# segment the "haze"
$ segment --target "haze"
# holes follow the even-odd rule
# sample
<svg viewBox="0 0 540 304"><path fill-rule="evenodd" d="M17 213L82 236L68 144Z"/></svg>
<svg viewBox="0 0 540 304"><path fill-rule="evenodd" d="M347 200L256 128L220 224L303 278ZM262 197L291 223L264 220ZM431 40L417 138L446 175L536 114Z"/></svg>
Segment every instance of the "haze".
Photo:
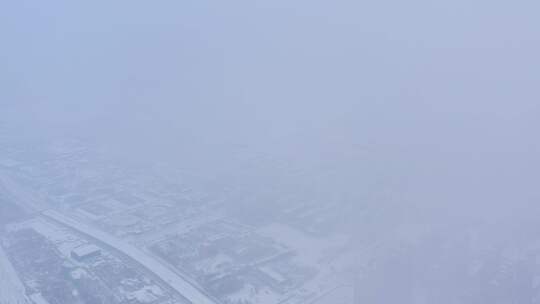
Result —
<svg viewBox="0 0 540 304"><path fill-rule="evenodd" d="M340 284L329 285L303 299L294 292L308 286L329 270L321 266L317 274L274 297L255 296L242 302L182 268L182 274L217 303L396 303L536 303L540 294L535 278L540 274L538 240L540 160L538 136L539 122L540 38L539 3L535 1L348 1L123 1L19 1L0 3L0 157L18 165L1 167L1 189L26 215L4 220L0 234L6 244L14 243L13 223L31 223L37 211L52 210L93 227L99 227L145 252L160 233L154 232L140 239L109 231L104 221L82 219L76 209L96 201L95 197L71 206L46 190L48 183L77 195L75 176L59 181L52 179L68 171L78 176L90 168L116 168L86 183L103 182L113 188L132 178L156 179L152 186L180 182L211 198L211 207L196 216L205 217L219 209L219 216L253 227L252 233L264 235L276 225L295 227L288 209L327 210L333 220L321 219L317 229L327 230L323 238L344 239L329 260L351 255L340 267L353 269L355 280L333 268L331 274L352 287L354 296L335 296L330 292ZM57 161L48 149L56 145L84 147L84 162L63 159L61 174L46 166ZM508 252L513 252L512 278L496 279ZM159 285L165 274L157 272L149 276L164 290L171 289L171 304L181 292L176 287ZM25 273L11 257L11 263L26 289L26 300L32 303ZM271 236L278 243L296 233L279 229ZM382 241L393 243L366 257L366 252ZM21 192L37 192L30 207ZM301 248L293 249L300 261L309 264ZM484 262L484 248L498 252ZM474 267L485 267L482 275L471 274ZM243 279L245 288L251 284L242 274L228 274ZM49 301L45 287L34 289ZM99 237L83 230L76 233L95 239ZM144 259L127 255L145 268ZM45 172L38 182L31 171ZM409 248L395 254L394 246ZM42 221L60 221L52 215ZM14 249L5 244L8 257ZM94 303L81 298L79 303Z"/></svg>

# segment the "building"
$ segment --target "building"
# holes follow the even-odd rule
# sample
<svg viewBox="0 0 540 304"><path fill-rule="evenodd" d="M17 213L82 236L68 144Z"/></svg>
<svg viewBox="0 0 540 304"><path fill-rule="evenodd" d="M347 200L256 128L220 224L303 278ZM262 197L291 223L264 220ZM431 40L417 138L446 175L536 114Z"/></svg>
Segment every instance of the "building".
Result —
<svg viewBox="0 0 540 304"><path fill-rule="evenodd" d="M76 248L71 251L71 254L72 258L78 261L82 261L90 258L97 257L101 255L101 250L100 248L96 246L91 244L86 244L88 245L83 245Z"/></svg>

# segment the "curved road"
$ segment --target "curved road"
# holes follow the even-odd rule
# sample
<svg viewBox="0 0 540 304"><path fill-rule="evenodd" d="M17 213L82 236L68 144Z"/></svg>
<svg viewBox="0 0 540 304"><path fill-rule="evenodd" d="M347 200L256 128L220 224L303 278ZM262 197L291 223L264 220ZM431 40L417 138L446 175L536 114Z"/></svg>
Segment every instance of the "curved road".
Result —
<svg viewBox="0 0 540 304"><path fill-rule="evenodd" d="M101 231L84 224L76 221L68 217L53 210L42 211L42 215L47 218L77 231L92 238L96 239L102 242L106 245L119 251L138 263L155 275L186 299L193 304L219 304L173 271L157 261L152 257L143 251L126 242Z"/></svg>

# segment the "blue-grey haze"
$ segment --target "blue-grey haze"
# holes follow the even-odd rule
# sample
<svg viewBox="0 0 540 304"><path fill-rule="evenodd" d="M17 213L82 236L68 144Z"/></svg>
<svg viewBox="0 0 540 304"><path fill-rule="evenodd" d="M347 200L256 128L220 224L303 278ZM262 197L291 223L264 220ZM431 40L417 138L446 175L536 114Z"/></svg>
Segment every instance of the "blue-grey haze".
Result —
<svg viewBox="0 0 540 304"><path fill-rule="evenodd" d="M167 166L193 169L217 183L244 185L249 197L255 197L261 188L265 197L248 202L271 210L282 192L294 193L316 204L326 204L331 197L335 208L344 210L344 232L352 236L351 247L361 247L367 231L375 238L398 233L401 227L422 223L432 236L406 254L412 270L402 265L380 267L372 285L364 283L373 303L386 303L394 288L404 303L417 303L401 289L429 289L424 303L486 303L503 303L536 303L518 288L508 287L508 294L496 295L478 279L466 293L460 283L461 275L443 268L438 276L412 262L441 255L437 243L457 239L476 230L480 243L508 244L517 238L530 245L538 241L540 214L540 118L540 2L531 0L378 1L322 0L143 1L50 1L21 0L0 2L0 130L14 142L28 144L76 139L95 149L106 149L112 156L137 163L163 161ZM249 165L241 153L262 154L288 165L277 168ZM447 264L469 263L469 257L449 253ZM373 211L375 224L365 229L362 215ZM439 280L419 279L414 288L405 284L409 277L427 278L431 276ZM291 166L305 174L287 174ZM388 289L380 281L390 280Z"/></svg>

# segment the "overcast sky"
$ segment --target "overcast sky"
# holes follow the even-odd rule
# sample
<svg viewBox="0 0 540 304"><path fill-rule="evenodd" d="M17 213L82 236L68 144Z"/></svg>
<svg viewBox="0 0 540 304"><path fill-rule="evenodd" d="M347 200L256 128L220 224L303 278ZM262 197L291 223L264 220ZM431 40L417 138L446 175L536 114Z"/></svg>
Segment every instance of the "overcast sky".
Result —
<svg viewBox="0 0 540 304"><path fill-rule="evenodd" d="M449 206L460 205L459 212L501 209L507 212L538 200L540 171L538 135L540 120L538 83L540 79L540 1L457 0L451 1L355 1L349 0L199 1L41 1L19 0L0 3L0 118L4 127L16 126L21 134L64 136L79 135L138 151L148 150L162 157L163 150L204 151L208 158L228 152L224 147L242 147L329 164L355 188L355 181L377 174L399 180L398 195L402 200Z"/></svg>

